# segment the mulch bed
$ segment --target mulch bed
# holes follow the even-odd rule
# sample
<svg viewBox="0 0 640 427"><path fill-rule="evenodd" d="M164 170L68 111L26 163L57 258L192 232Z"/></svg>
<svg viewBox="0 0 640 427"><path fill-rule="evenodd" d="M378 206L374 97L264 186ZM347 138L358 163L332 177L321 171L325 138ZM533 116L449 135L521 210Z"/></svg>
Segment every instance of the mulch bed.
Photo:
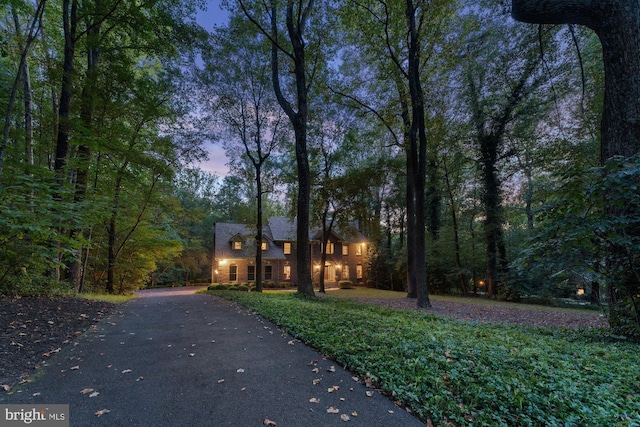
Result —
<svg viewBox="0 0 640 427"><path fill-rule="evenodd" d="M26 298L8 299L2 298L0 304L0 389L5 389L29 376L50 357L98 321L113 308L113 304L77 298Z"/></svg>
<svg viewBox="0 0 640 427"><path fill-rule="evenodd" d="M606 317L598 311L579 313L575 312L544 310L539 307L532 306L531 308L509 307L458 302L442 301L432 301L432 307L424 311L442 316L451 317L466 321L492 323L503 323L524 325L538 327L585 328L605 328L609 326ZM411 299L358 298L353 298L361 302L396 309L417 309L415 300Z"/></svg>
<svg viewBox="0 0 640 427"><path fill-rule="evenodd" d="M20 298L16 299L0 299L0 389L6 389L26 378L50 357L85 331L113 309L113 304L76 298ZM433 301L433 307L427 311L439 315L453 317L467 321L520 324L534 326L576 328L608 327L606 319L597 312L584 314L504 307L453 302ZM365 303L400 309L416 309L415 300L403 299L368 299L358 299Z"/></svg>

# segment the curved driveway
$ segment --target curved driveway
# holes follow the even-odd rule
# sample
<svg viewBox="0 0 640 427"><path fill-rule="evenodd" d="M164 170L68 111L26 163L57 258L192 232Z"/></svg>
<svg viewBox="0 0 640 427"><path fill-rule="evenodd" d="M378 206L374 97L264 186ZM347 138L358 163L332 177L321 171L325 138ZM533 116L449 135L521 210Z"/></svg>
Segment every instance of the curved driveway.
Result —
<svg viewBox="0 0 640 427"><path fill-rule="evenodd" d="M33 382L21 386L15 394L2 397L2 403L70 404L70 426L226 426L243 427L264 426L268 419L280 427L351 426L420 426L424 425L385 397L354 380L352 374L281 331L275 326L247 309L209 295L195 294L196 288L142 290L136 299L122 305L53 358L48 365L36 374Z"/></svg>

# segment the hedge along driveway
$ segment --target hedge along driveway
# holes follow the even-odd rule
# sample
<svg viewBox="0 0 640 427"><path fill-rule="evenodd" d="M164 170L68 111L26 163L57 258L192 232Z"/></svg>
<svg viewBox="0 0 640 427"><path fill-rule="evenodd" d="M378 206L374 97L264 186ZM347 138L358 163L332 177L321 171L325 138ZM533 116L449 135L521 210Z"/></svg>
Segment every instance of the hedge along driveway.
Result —
<svg viewBox="0 0 640 427"><path fill-rule="evenodd" d="M252 308L304 341L359 375L368 377L389 394L409 407L425 421L429 420L436 425L450 421L458 425L551 425L640 426L640 349L635 344L608 342L601 331L572 331L560 329L470 323L435 316L420 312L388 309L332 298L305 299L295 295L224 292L219 294Z"/></svg>

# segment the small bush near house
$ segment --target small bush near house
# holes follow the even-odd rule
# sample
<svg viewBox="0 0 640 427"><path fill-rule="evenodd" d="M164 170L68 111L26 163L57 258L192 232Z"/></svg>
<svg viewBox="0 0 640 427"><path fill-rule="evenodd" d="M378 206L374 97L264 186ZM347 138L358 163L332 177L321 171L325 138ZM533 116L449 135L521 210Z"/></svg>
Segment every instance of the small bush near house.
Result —
<svg viewBox="0 0 640 427"><path fill-rule="evenodd" d="M228 288L228 286L224 284L214 283L208 287L208 290L227 290Z"/></svg>
<svg viewBox="0 0 640 427"><path fill-rule="evenodd" d="M353 284L352 281L348 280L342 280L338 282L339 287L342 289L351 289L353 288Z"/></svg>
<svg viewBox="0 0 640 427"><path fill-rule="evenodd" d="M236 290L243 292L249 292L249 287L245 285L239 285Z"/></svg>

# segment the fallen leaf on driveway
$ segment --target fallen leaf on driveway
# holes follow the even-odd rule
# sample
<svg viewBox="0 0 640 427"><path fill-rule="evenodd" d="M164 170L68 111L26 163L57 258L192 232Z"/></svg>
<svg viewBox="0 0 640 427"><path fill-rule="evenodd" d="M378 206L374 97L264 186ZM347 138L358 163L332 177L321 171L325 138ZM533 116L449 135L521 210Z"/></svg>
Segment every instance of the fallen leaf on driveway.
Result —
<svg viewBox="0 0 640 427"><path fill-rule="evenodd" d="M95 413L96 416L99 417L105 414L110 412L111 411L107 409L103 409L96 412Z"/></svg>
<svg viewBox="0 0 640 427"><path fill-rule="evenodd" d="M12 387L6 384L5 384L1 386L4 391L9 391L11 388Z"/></svg>
<svg viewBox="0 0 640 427"><path fill-rule="evenodd" d="M334 367L333 365L331 366L327 369L328 372L332 372L332 373L336 371L335 365Z"/></svg>
<svg viewBox="0 0 640 427"><path fill-rule="evenodd" d="M263 425L268 426L275 426L277 425L276 422L273 421L266 418L263 421Z"/></svg>
<svg viewBox="0 0 640 427"><path fill-rule="evenodd" d="M95 391L88 396L91 398L93 398L98 396L99 394L99 392Z"/></svg>
<svg viewBox="0 0 640 427"><path fill-rule="evenodd" d="M92 388L86 388L82 390L81 391L82 394L87 394L92 392L95 390Z"/></svg>
<svg viewBox="0 0 640 427"><path fill-rule="evenodd" d="M339 409L336 408L332 406L328 408L327 409L327 413L331 413L336 414L340 412Z"/></svg>
<svg viewBox="0 0 640 427"><path fill-rule="evenodd" d="M313 379L313 385L316 385L320 383L321 381L321 379Z"/></svg>
<svg viewBox="0 0 640 427"><path fill-rule="evenodd" d="M335 385L331 387L326 390L330 393L334 393L332 392L339 390L340 387Z"/></svg>
<svg viewBox="0 0 640 427"><path fill-rule="evenodd" d="M120 373L124 374L132 372L132 370L130 369L126 369L124 370Z"/></svg>
<svg viewBox="0 0 640 427"><path fill-rule="evenodd" d="M350 417L346 414L341 414L340 418L342 419L340 420L347 422L345 421L350 421Z"/></svg>
<svg viewBox="0 0 640 427"><path fill-rule="evenodd" d="M365 393L367 397L371 397L373 396L373 392L371 391L366 391Z"/></svg>
<svg viewBox="0 0 640 427"><path fill-rule="evenodd" d="M79 365L77 365L72 367L71 366L70 370L77 370L81 369L79 367Z"/></svg>
<svg viewBox="0 0 640 427"><path fill-rule="evenodd" d="M310 401L308 402L313 403L318 403L321 401L317 398L312 398L308 400Z"/></svg>
<svg viewBox="0 0 640 427"><path fill-rule="evenodd" d="M217 381L219 384L224 383L225 380L224 379L220 379Z"/></svg>
<svg viewBox="0 0 640 427"><path fill-rule="evenodd" d="M355 417L359 416L358 415L357 411L354 410L351 414L351 416Z"/></svg>
<svg viewBox="0 0 640 427"><path fill-rule="evenodd" d="M240 373L244 373L245 371L244 369L240 368L235 372Z"/></svg>

